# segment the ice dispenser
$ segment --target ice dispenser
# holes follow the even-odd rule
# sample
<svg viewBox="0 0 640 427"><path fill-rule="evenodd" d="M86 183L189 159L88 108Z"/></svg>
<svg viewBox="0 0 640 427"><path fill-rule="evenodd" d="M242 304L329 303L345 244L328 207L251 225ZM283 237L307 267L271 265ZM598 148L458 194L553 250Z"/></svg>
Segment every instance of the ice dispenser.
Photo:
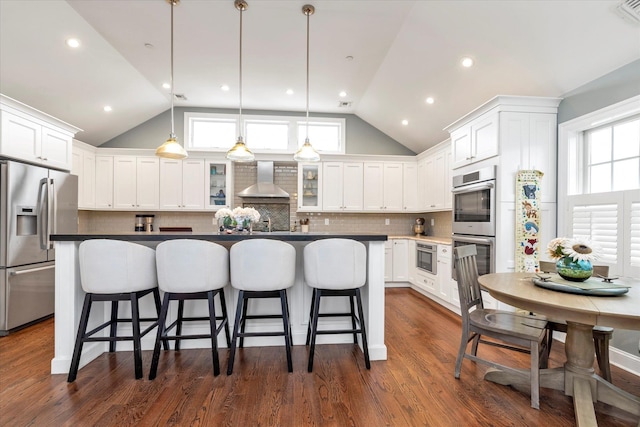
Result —
<svg viewBox="0 0 640 427"><path fill-rule="evenodd" d="M33 235L37 235L37 214L35 206L18 206L17 212L16 223L16 231L19 236Z"/></svg>

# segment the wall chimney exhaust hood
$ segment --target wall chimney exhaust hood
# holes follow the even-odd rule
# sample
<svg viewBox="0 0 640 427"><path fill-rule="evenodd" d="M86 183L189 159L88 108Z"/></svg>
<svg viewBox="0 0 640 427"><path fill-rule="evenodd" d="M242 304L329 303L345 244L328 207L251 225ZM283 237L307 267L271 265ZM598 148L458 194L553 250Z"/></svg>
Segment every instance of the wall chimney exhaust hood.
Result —
<svg viewBox="0 0 640 427"><path fill-rule="evenodd" d="M289 193L274 184L274 162L270 161L257 161L257 183L237 193L238 197L251 198L290 198Z"/></svg>

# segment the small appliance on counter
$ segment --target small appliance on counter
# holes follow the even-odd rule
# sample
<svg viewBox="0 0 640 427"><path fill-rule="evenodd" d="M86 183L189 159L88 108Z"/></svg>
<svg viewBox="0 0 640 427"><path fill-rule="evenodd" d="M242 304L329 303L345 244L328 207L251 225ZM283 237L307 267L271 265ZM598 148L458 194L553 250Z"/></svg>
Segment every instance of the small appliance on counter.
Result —
<svg viewBox="0 0 640 427"><path fill-rule="evenodd" d="M138 232L152 232L153 230L154 215L144 214L136 214L135 231Z"/></svg>
<svg viewBox="0 0 640 427"><path fill-rule="evenodd" d="M417 218L414 225L413 226L413 232L414 232L416 236L424 235L426 234L425 223L425 219L423 218Z"/></svg>

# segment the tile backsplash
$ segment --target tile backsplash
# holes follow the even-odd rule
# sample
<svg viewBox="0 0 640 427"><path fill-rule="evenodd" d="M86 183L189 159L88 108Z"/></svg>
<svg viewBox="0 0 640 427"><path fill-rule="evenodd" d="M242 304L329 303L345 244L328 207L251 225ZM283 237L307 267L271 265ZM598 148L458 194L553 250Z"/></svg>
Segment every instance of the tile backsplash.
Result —
<svg viewBox="0 0 640 427"><path fill-rule="evenodd" d="M300 230L299 221L303 218L309 218L309 231L314 232L362 232L383 233L389 235L412 235L412 227L417 217L423 217L427 226L427 234L440 237L451 237L451 211L419 214L385 213L317 213L297 212L297 162L276 162L274 166L274 183L282 188L290 194L289 205L289 216L290 226L296 224L298 232ZM192 227L194 232L211 232L217 230L217 221L214 225L214 212L129 212L107 211L79 211L79 232L117 232L134 231L135 214L155 214L154 229L157 230L161 227ZM240 164L236 163L234 167L234 192L236 193L257 182L257 169L255 163ZM235 195L233 206L242 206L243 199ZM274 199L269 202L287 203L286 199ZM431 227L431 219L435 221ZM389 224L384 223L388 218Z"/></svg>

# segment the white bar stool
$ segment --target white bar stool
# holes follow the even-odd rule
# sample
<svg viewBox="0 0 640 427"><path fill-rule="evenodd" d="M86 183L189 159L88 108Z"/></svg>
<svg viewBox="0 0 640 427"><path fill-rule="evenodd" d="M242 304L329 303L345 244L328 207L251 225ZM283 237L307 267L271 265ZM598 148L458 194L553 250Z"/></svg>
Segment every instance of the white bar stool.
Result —
<svg viewBox="0 0 640 427"><path fill-rule="evenodd" d="M325 239L308 244L304 249L304 273L305 281L313 290L309 324L306 343L310 348L308 366L308 372L312 372L313 366L316 338L317 334L353 334L354 344L357 344L357 333L361 334L366 368L370 370L370 363L360 288L366 283L366 249L363 243L348 239ZM349 296L350 313L320 313L320 302L322 296ZM319 317L351 317L352 329L324 330L318 330L318 321ZM355 297L359 314L356 316L353 297Z"/></svg>
<svg viewBox="0 0 640 427"><path fill-rule="evenodd" d="M175 340L175 350L179 352L181 339L211 339L211 345L214 376L220 375L217 335L224 329L228 345L230 342L230 336L224 289L229 282L229 251L219 244L205 241L184 239L161 242L156 249L156 261L159 289L165 293L159 319L159 324L149 376L150 381L156 377L160 353L160 340ZM184 300L208 300L209 317L184 317ZM209 321L210 334L202 334L182 335L182 325L184 321ZM170 326L165 325L170 301L178 301L178 317ZM214 299L217 294L220 300L222 315L216 316ZM175 326L176 334L169 337L169 333Z"/></svg>
<svg viewBox="0 0 640 427"><path fill-rule="evenodd" d="M142 378L142 365L141 338L158 325L158 318L140 318L138 300L149 293L153 294L157 312L160 313L160 300L156 277L155 253L153 249L135 243L113 240L97 239L82 242L79 247L79 259L81 283L83 289L86 293L67 382L73 382L76 378L84 342L110 341L109 352L115 351L117 341L133 341L134 353L135 379ZM88 332L86 331L93 301L111 301L111 319ZM118 301L131 301L131 319L118 318ZM116 336L117 325L122 322L131 322L133 331L132 336ZM109 337L93 337L93 335L107 327L110 327ZM141 331L139 322L153 322L147 329ZM166 340L163 345L168 348Z"/></svg>
<svg viewBox="0 0 640 427"><path fill-rule="evenodd" d="M284 336L286 349L288 372L292 372L291 345L292 340L289 319L287 295L286 289L294 285L295 277L296 252L291 244L281 241L266 239L252 239L236 243L231 247L230 256L231 283L239 292L227 372L228 376L232 374L236 349L237 338L240 337L240 347L243 347L245 337L266 336ZM266 314L247 315L249 298L280 298L281 306L281 314L270 315ZM271 319L274 318L283 318L283 332L245 332L246 321L252 319Z"/></svg>

